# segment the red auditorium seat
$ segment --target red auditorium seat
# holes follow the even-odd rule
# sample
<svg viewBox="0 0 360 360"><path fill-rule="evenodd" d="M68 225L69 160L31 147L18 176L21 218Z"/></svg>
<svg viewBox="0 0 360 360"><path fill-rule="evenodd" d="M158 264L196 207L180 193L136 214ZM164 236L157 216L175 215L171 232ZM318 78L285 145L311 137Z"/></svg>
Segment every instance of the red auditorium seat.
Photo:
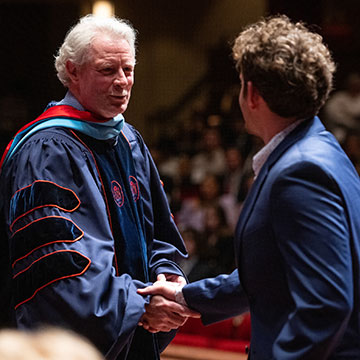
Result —
<svg viewBox="0 0 360 360"><path fill-rule="evenodd" d="M217 349L226 351L239 352L245 353L245 349L250 343L251 328L250 327L250 317L248 313L240 316L220 322L211 325L205 326L202 324L200 319L189 318L189 319L182 328L180 328L172 343L180 345L184 345Z"/></svg>

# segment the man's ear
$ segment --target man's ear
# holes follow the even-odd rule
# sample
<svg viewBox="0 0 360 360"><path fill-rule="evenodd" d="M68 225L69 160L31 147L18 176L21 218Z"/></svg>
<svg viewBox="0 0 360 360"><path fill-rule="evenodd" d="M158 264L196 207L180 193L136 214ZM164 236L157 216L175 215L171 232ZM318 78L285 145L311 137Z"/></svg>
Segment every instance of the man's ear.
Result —
<svg viewBox="0 0 360 360"><path fill-rule="evenodd" d="M69 77L72 83L76 83L78 80L78 73L79 71L78 66L75 65L75 64L68 60L66 63L66 69Z"/></svg>
<svg viewBox="0 0 360 360"><path fill-rule="evenodd" d="M251 81L248 81L247 84L247 98L248 104L250 108L254 109L258 107L261 100L261 96L258 90Z"/></svg>

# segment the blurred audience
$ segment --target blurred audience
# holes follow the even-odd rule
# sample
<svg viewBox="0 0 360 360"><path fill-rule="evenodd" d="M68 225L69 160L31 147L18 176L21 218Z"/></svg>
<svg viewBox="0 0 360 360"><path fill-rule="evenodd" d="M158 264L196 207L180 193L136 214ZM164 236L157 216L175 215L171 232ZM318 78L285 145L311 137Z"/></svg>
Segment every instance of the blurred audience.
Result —
<svg viewBox="0 0 360 360"><path fill-rule="evenodd" d="M358 173L360 174L360 132L348 132L345 137L343 144L343 148L353 163Z"/></svg>
<svg viewBox="0 0 360 360"><path fill-rule="evenodd" d="M219 176L223 175L226 169L225 164L225 152L222 143L221 135L219 129L216 127L208 127L203 131L201 140L202 147L199 153L195 154L192 159L191 176L192 182L196 184L200 184L208 174Z"/></svg>
<svg viewBox="0 0 360 360"><path fill-rule="evenodd" d="M182 261L181 266L187 277L190 282L196 281L208 277L212 277L218 275L217 268L213 266L204 255L203 248L204 250L205 239L203 235L197 231L191 228L186 228L181 231L186 246L188 251L188 258Z"/></svg>
<svg viewBox="0 0 360 360"><path fill-rule="evenodd" d="M215 204L205 209L205 225L204 229L205 245L202 251L203 252L203 256L211 266L217 270L217 274L231 273L235 268L233 232L233 229L229 226L224 209L219 204Z"/></svg>
<svg viewBox="0 0 360 360"><path fill-rule="evenodd" d="M344 89L335 91L324 106L324 117L327 126L333 133L340 143L344 141L348 132L360 131L360 73L356 72L352 72L347 75Z"/></svg>
<svg viewBox="0 0 360 360"><path fill-rule="evenodd" d="M243 157L241 152L239 148L235 146L229 146L225 151L225 155L226 165L224 173L223 182L223 192L231 195L236 198L239 191L240 184L243 173Z"/></svg>
<svg viewBox="0 0 360 360"><path fill-rule="evenodd" d="M217 176L208 174L204 178L200 184L197 193L190 197L184 199L179 210L175 215L175 219L180 227L190 227L200 232L205 231L205 213L207 207L215 205L219 203L221 187L220 180Z"/></svg>

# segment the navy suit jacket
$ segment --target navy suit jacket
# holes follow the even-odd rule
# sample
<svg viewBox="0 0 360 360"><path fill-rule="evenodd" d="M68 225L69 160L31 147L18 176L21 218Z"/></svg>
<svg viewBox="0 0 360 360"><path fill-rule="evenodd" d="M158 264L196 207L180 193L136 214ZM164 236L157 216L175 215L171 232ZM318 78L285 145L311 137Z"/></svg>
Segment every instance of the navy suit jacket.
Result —
<svg viewBox="0 0 360 360"><path fill-rule="evenodd" d="M271 154L262 168L247 197L237 226L235 244L238 269L230 275L222 275L216 278L203 280L184 286L183 293L189 306L200 312L205 324L215 322L250 309L252 332L250 355L251 359L315 359L360 359L360 183L358 174L334 137L324 127L316 116L302 123L286 137Z"/></svg>

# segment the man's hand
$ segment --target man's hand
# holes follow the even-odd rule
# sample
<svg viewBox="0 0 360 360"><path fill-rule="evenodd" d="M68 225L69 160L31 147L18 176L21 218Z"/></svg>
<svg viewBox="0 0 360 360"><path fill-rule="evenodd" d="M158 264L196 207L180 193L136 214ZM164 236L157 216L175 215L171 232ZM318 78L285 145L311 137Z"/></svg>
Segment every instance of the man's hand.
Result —
<svg viewBox="0 0 360 360"><path fill-rule="evenodd" d="M177 329L185 323L188 317L195 317L199 318L200 314L191 310L186 306L175 302L175 294L176 290L181 289L186 284L186 280L181 276L169 274L159 274L157 280L154 284L143 289L138 289L138 293L144 296L148 295L152 295L150 304L145 306L146 310L138 324L150 332L155 333L160 331L167 332L173 329Z"/></svg>
<svg viewBox="0 0 360 360"><path fill-rule="evenodd" d="M142 289L138 289L137 292L142 295L144 296L149 295L161 295L170 300L175 301L175 293L177 289L181 289L185 284L183 285L181 279L184 279L185 283L186 283L185 279L181 277L182 278L180 279L176 279L180 282L176 282L166 281L166 277L164 274L160 274L157 278L158 280L152 285Z"/></svg>
<svg viewBox="0 0 360 360"><path fill-rule="evenodd" d="M200 317L200 315L186 307L173 301L167 299L159 295L155 295L151 297L150 304L146 305L146 311L143 315L138 325L142 326L150 332L155 333L160 331L167 332L173 329L177 329L185 323L188 317Z"/></svg>
<svg viewBox="0 0 360 360"><path fill-rule="evenodd" d="M175 283L181 286L182 287L187 284L187 283L184 277L177 275L173 274L169 274L165 273L166 274L159 274L157 277L157 281L166 281Z"/></svg>

